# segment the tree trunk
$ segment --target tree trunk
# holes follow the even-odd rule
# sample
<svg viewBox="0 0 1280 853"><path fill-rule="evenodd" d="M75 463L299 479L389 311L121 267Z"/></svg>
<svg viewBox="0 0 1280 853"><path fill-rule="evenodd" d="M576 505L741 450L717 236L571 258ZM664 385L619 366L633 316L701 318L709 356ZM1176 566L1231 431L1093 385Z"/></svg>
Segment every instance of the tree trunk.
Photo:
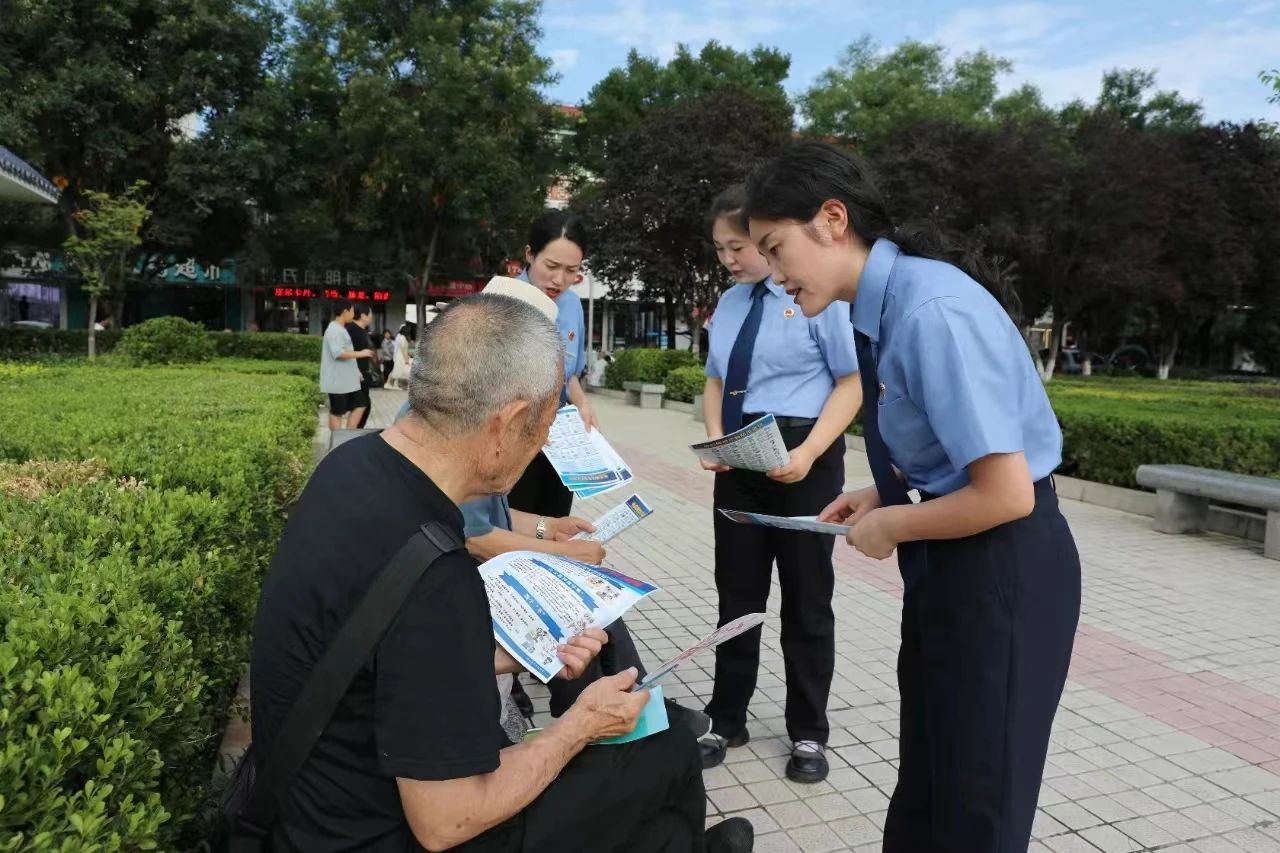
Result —
<svg viewBox="0 0 1280 853"><path fill-rule="evenodd" d="M1162 342L1159 355L1159 360L1157 368L1157 378L1161 380L1167 380L1169 376L1176 357L1179 344L1179 333L1175 329L1170 340Z"/></svg>
<svg viewBox="0 0 1280 853"><path fill-rule="evenodd" d="M1061 313L1055 309L1053 323L1051 331L1051 340L1047 362L1042 365L1041 378L1044 383L1049 383L1054 377L1057 359L1060 352L1066 323L1065 319L1059 319Z"/></svg>
<svg viewBox="0 0 1280 853"><path fill-rule="evenodd" d="M669 294L665 300L665 306L667 342L667 349L676 349L676 328L677 312L674 300Z"/></svg>
<svg viewBox="0 0 1280 853"><path fill-rule="evenodd" d="M431 274L437 249L439 233L441 227L439 218L437 218L432 231L427 254L419 284L416 303L416 320L419 333L425 325L427 295L429 278Z"/></svg>
<svg viewBox="0 0 1280 853"><path fill-rule="evenodd" d="M88 357L91 361L95 359L96 353L96 330L98 302L98 296L95 294L90 295L88 319Z"/></svg>

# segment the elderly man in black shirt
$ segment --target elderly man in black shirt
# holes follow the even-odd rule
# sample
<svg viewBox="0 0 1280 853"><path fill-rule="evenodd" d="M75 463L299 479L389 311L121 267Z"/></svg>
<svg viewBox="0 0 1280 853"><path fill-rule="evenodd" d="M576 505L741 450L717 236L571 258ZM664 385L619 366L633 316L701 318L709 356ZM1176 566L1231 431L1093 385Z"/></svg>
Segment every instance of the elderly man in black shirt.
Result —
<svg viewBox="0 0 1280 853"><path fill-rule="evenodd" d="M634 670L600 679L587 687L567 712L532 740L513 746L502 731L495 673L515 673L519 665L494 642L486 593L474 559L459 550L437 561L404 603L289 788L272 838L273 850L324 851L466 850L471 851L750 851L750 825L738 818L704 832L705 807L699 753L692 733L680 726L627 745L588 747L595 739L632 731L648 692L632 692ZM383 433L350 441L323 459L294 509L264 584L256 622L252 662L252 715L255 749L265 757L310 672L371 583L409 536L429 520L441 522L463 537L460 503L507 492L545 441L558 404L564 350L554 324L522 301L500 296L478 296L456 302L420 333L419 356L432 367L410 380L411 413ZM608 636L591 630L564 647L565 678L581 674ZM380 485L374 500L351 494L350 483L372 479ZM444 572L428 595L424 578Z"/></svg>

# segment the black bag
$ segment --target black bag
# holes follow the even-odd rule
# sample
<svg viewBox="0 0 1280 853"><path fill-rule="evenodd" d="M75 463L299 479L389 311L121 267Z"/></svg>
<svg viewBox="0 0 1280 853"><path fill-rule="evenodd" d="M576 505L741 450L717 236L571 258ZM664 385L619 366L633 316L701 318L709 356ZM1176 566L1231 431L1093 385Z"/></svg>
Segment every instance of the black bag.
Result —
<svg viewBox="0 0 1280 853"><path fill-rule="evenodd" d="M252 745L232 773L220 803L222 823L212 849L229 853L261 853L270 849L273 829L286 793L360 669L364 666L421 576L444 555L464 548L464 542L439 522L429 522L416 531L376 578L310 675L286 717L272 752L262 764ZM438 570L427 579L433 589L443 581L444 575Z"/></svg>

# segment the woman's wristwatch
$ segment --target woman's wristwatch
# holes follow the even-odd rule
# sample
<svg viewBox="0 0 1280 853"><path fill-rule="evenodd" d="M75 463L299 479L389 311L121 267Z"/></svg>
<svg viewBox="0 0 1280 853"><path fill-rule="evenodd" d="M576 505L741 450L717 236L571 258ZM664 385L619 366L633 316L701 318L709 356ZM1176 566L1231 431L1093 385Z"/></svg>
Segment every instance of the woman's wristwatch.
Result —
<svg viewBox="0 0 1280 853"><path fill-rule="evenodd" d="M549 530L549 519L545 516L540 516L537 522L535 533L536 539L541 540L547 539Z"/></svg>

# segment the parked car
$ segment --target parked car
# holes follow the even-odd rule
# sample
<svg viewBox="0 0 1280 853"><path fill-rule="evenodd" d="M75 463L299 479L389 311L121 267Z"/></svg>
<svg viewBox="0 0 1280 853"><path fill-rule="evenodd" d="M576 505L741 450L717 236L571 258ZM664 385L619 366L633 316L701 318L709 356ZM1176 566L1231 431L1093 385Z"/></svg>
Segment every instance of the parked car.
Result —
<svg viewBox="0 0 1280 853"><path fill-rule="evenodd" d="M47 330L53 328L52 324L44 321L30 320L20 320L12 323L11 327L17 329Z"/></svg>

